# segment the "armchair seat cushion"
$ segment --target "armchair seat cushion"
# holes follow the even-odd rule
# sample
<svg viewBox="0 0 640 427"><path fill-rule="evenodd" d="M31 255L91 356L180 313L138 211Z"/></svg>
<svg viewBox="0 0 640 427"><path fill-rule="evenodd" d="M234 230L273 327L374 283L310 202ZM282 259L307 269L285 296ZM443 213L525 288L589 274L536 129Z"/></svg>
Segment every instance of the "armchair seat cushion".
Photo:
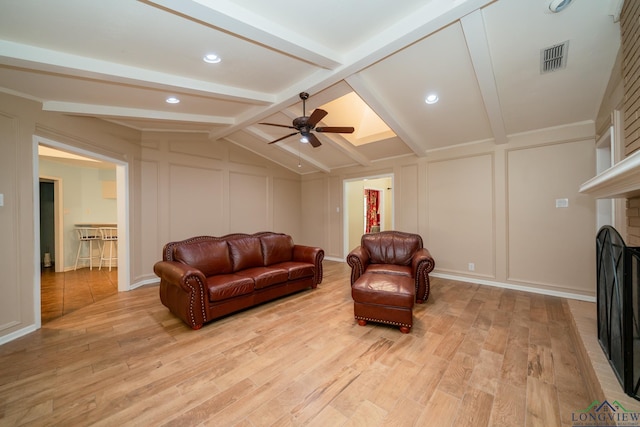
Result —
<svg viewBox="0 0 640 427"><path fill-rule="evenodd" d="M377 273L384 274L399 275L408 277L412 277L412 271L410 266L399 265L391 264L370 264L366 270L366 273Z"/></svg>

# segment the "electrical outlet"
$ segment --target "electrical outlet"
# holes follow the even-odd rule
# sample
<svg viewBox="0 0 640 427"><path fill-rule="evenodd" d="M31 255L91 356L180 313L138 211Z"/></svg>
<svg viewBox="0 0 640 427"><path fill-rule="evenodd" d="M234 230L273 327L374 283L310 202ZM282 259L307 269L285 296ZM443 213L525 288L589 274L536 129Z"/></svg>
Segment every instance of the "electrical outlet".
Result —
<svg viewBox="0 0 640 427"><path fill-rule="evenodd" d="M475 264L473 263L469 263L468 266L468 270L471 271L475 271Z"/></svg>

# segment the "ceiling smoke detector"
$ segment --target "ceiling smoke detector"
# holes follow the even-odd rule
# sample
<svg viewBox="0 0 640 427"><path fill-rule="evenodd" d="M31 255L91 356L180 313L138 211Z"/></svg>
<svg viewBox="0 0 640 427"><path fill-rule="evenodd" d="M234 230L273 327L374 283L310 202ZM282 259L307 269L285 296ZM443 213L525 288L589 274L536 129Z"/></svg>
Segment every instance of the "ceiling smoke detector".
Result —
<svg viewBox="0 0 640 427"><path fill-rule="evenodd" d="M552 0L549 4L549 10L552 12L556 13L560 12L568 6L573 1L571 0Z"/></svg>

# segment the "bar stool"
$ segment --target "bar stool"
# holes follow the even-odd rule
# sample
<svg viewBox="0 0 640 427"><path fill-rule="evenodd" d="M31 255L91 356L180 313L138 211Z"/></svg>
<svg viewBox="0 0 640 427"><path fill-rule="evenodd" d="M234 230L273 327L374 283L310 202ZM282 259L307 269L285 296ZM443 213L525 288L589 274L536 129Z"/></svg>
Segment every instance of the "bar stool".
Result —
<svg viewBox="0 0 640 427"><path fill-rule="evenodd" d="M77 227L76 230L79 242L78 247L74 270L77 270L78 260L89 260L90 271L92 267L93 258L99 258L101 250L100 241L101 236L98 228L88 227ZM94 241L97 246L98 251L98 255L94 255ZM81 256L84 246L88 252L86 256Z"/></svg>
<svg viewBox="0 0 640 427"><path fill-rule="evenodd" d="M100 258L99 268L101 271L102 261L109 261L109 271L111 271L114 261L118 262L117 261L117 228L113 227L99 227L102 243L102 248ZM105 256L106 248L108 244L109 248L108 256ZM116 246L116 252L114 256L114 245Z"/></svg>

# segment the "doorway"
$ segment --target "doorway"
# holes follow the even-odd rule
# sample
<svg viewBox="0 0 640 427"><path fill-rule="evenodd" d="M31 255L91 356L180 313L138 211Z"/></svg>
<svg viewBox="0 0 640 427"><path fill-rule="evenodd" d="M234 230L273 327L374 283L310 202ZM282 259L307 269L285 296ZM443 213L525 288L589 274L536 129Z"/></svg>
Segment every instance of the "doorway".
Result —
<svg viewBox="0 0 640 427"><path fill-rule="evenodd" d="M41 266L44 268L49 268L53 271L58 272L64 271L64 263L60 262L56 262L56 255L61 255L64 251L62 233L62 225L63 213L61 200L62 196L62 181L57 177L41 175L39 180L40 192L40 252Z"/></svg>
<svg viewBox="0 0 640 427"><path fill-rule="evenodd" d="M50 180L40 178L40 197L40 245L41 269L48 268L55 268L55 206L54 183Z"/></svg>
<svg viewBox="0 0 640 427"><path fill-rule="evenodd" d="M37 327L41 327L45 302L42 295L43 289L54 285L59 287L61 282L89 284L83 295L92 299L105 294L102 288L96 291L95 286L100 281L115 292L129 290L128 229L128 200L127 196L128 180L128 165L124 162L41 137L34 136L34 222L38 228L36 232L36 255L34 264L37 278L35 293L34 310L38 315L36 321ZM103 268L101 273L97 268L73 270L78 246L75 231L75 224L85 221L117 224L118 234L118 267L111 272ZM69 157L53 166L42 159L44 169L41 169L40 147L56 150L66 153ZM82 183L87 175L95 175L100 182L97 187L88 188ZM97 205L87 206L78 201L86 198L98 200ZM45 256L47 252L54 268L44 268ZM105 217L105 206L113 206L112 216ZM69 195L63 195L62 185L63 179L68 189ZM54 220L48 219L42 216L49 215L53 210ZM53 155L49 153L43 159L48 159ZM51 222L54 230L52 243ZM79 170L69 173L74 167ZM64 178L65 173L72 174ZM55 208L50 208L52 202ZM54 311L48 307L50 313Z"/></svg>
<svg viewBox="0 0 640 427"><path fill-rule="evenodd" d="M360 244L361 236L368 232L391 230L394 228L393 189L393 174L388 174L347 180L343 181L344 208L343 212L344 234L344 256L346 257L351 250ZM371 196L376 195L374 203ZM374 205L376 212L372 211Z"/></svg>

